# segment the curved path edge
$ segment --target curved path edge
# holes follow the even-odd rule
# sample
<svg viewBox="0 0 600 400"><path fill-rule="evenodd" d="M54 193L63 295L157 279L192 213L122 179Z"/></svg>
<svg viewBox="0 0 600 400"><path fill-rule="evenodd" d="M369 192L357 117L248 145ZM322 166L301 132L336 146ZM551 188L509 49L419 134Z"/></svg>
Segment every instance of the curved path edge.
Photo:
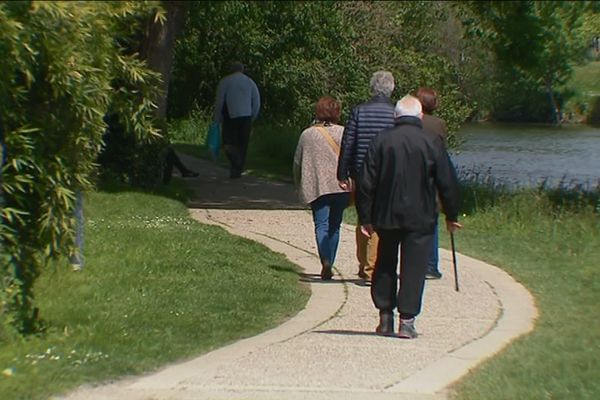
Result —
<svg viewBox="0 0 600 400"><path fill-rule="evenodd" d="M437 361L422 369L389 388L385 392L415 394L444 394L451 385L468 374L471 369L499 352L515 339L533 330L538 313L533 296L525 287L500 268L457 252L457 262L459 269L468 268L491 287L500 304L501 313L494 327L485 335L449 353ZM250 351L254 347L285 340L312 329L334 316L343 305L346 295L340 285L311 285L311 297L305 308L298 314L278 327L252 338L247 339L217 351L230 352L233 346L239 345ZM210 210L192 210L192 216L199 222L218 225L232 233L261 243L276 252L282 253L292 262L298 265L305 271L314 261L314 255L283 242L256 232L252 232L226 225L210 218ZM440 256L450 258L451 254L448 250L440 249Z"/></svg>
<svg viewBox="0 0 600 400"><path fill-rule="evenodd" d="M476 259L457 253L459 272L467 270L489 286L499 305L500 312L489 330L466 344L454 349L415 372L397 379L395 383L383 389L340 388L336 387L236 386L205 385L195 380L199 377L218 374L223 365L230 364L270 346L294 340L335 318L348 301L348 288L346 283L326 285L310 283L311 295L304 309L280 325L261 334L231 344L190 360L170 365L142 377L133 377L107 385L91 388L82 387L68 395L67 399L108 399L125 398L135 400L176 399L180 400L191 399L230 400L238 399L337 400L405 400L409 399L428 400L439 400L448 398L451 385L468 374L470 370L486 359L499 352L515 339L531 331L534 327L537 311L533 297L526 288L501 269ZM202 223L220 226L233 234L261 243L273 251L281 253L305 271L314 269L316 255L310 251L258 232L243 228L243 224L227 223L211 217L211 209L190 209L193 218ZM440 249L440 257L448 259L450 255L448 251ZM346 225L345 230L353 230Z"/></svg>
<svg viewBox="0 0 600 400"><path fill-rule="evenodd" d="M467 375L469 371L485 360L496 354L517 338L532 331L538 316L538 311L533 297L529 291L511 276L500 268L471 257L456 252L458 268L467 267L489 285L496 295L501 307L502 312L495 325L487 334L449 353L434 363L424 368L390 388L390 391L418 393L435 393L447 390L450 385ZM440 249L440 254L450 258L451 254L448 250Z"/></svg>

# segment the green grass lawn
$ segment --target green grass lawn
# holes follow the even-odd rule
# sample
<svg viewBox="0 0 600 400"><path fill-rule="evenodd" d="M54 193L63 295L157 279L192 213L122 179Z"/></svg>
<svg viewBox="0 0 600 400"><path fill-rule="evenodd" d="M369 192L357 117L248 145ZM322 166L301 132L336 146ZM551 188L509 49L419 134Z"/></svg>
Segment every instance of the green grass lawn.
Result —
<svg viewBox="0 0 600 400"><path fill-rule="evenodd" d="M600 61L591 61L583 65L574 67L572 77L565 85L567 92L572 92L572 97L568 98L564 106L565 113L572 113L586 119L590 122L598 124L599 121L600 87Z"/></svg>
<svg viewBox="0 0 600 400"><path fill-rule="evenodd" d="M458 251L501 267L529 289L535 298L540 314L534 332L518 340L506 350L478 368L456 386L456 399L594 399L600 398L600 277L600 211L592 206L575 208L555 206L544 195L530 192L500 198L496 205L488 208L476 210L463 219L466 228L457 235Z"/></svg>
<svg viewBox="0 0 600 400"><path fill-rule="evenodd" d="M592 61L581 66L574 67L573 74L569 84L580 92L589 94L594 93L600 95L600 61Z"/></svg>
<svg viewBox="0 0 600 400"><path fill-rule="evenodd" d="M110 192L91 193L86 200L86 263L83 271L75 272L62 263L48 268L37 282L36 294L41 316L49 326L47 332L38 336L4 341L0 346L0 399L41 399L83 384L153 370L166 363L198 355L242 338L251 336L277 325L300 310L308 300L309 290L299 284L296 267L283 257L254 242L230 235L220 228L200 224L191 219L182 203L165 197L145 193L117 191L113 188ZM174 179L174 188L181 188L182 182Z"/></svg>

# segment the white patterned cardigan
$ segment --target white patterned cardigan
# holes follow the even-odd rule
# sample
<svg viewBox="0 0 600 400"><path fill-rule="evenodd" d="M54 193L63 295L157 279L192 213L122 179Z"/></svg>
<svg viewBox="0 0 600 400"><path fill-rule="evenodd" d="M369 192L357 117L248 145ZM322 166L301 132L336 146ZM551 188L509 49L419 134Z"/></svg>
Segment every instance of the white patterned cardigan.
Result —
<svg viewBox="0 0 600 400"><path fill-rule="evenodd" d="M338 156L321 131L316 126L312 126L303 131L300 137L296 150L294 160L294 181L299 194L300 199L303 203L308 204L325 194L345 192L339 187L336 175L338 160ZM340 145L343 132L343 126L331 124L325 127L331 135L336 144Z"/></svg>

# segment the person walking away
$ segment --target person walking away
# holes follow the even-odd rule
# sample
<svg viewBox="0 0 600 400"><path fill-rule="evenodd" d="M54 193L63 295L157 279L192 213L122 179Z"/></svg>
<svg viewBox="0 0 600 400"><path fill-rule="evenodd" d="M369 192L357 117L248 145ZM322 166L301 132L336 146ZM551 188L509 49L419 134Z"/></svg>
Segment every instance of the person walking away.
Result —
<svg viewBox="0 0 600 400"><path fill-rule="evenodd" d="M373 138L381 131L394 126L394 107L391 102L390 97L394 89L394 79L392 73L387 71L376 71L370 81L370 89L373 96L370 100L355 107L352 111L344 129L340 156L337 169L337 176L340 186L345 190L349 190L352 184L356 186L358 173L361 168L366 152ZM378 237L376 233L368 237L362 234L359 226L356 228L356 253L359 264L358 275L367 286L371 283L377 255Z"/></svg>
<svg viewBox="0 0 600 400"><path fill-rule="evenodd" d="M404 96L395 106L395 126L379 134L373 141L368 151L358 179L357 204L358 215L362 230L367 236L377 232L379 236L378 255L371 290L372 299L380 314L380 321L375 333L394 336L394 325L393 310L397 308L400 316L398 337L413 339L418 335L414 325L415 317L420 313L424 286L427 260L431 248L436 212L436 191L440 198L446 218L447 229L453 232L462 226L457 221L459 210L459 190L455 171L451 163L442 140L422 132L422 107L418 99L412 96ZM399 247L400 244L400 270L399 289L397 271Z"/></svg>
<svg viewBox="0 0 600 400"><path fill-rule="evenodd" d="M256 84L251 78L244 74L244 67L242 63L237 62L232 64L230 73L218 83L214 114L214 122L222 125L222 132L223 146L230 163L230 178L235 179L240 177L245 168L246 158L252 123L257 117L260 109L260 95Z"/></svg>
<svg viewBox="0 0 600 400"><path fill-rule="evenodd" d="M447 127L445 121L431 114L438 108L438 94L433 88L422 87L417 90L416 96L421 103L423 111L422 123L424 133L440 137L446 145L447 131ZM434 234L432 242L432 246L427 265L426 279L441 279L442 275L439 269L439 238L438 227L439 201L438 199L436 211Z"/></svg>
<svg viewBox="0 0 600 400"><path fill-rule="evenodd" d="M343 127L338 125L341 108L340 103L331 97L325 96L319 99L316 105L316 116L314 124L302 132L295 153L293 167L294 180L302 202L310 205L314 222L316 242L322 269L320 275L323 280L330 280L333 276L333 269L340 237L340 229L344 211L350 200L350 193L339 186L336 177L336 173Z"/></svg>

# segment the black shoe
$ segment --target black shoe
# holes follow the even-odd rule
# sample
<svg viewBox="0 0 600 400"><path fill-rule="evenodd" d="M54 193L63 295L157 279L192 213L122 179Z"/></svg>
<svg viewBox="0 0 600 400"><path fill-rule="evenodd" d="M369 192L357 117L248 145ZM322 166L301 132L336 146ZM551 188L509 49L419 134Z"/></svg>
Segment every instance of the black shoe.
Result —
<svg viewBox="0 0 600 400"><path fill-rule="evenodd" d="M192 171L187 171L182 174L182 177L187 178L198 177L199 175L199 173Z"/></svg>
<svg viewBox="0 0 600 400"><path fill-rule="evenodd" d="M415 319L414 318L406 320L402 319L400 321L398 337L400 338L409 339L413 339L418 337L418 334L415 328L414 323Z"/></svg>
<svg viewBox="0 0 600 400"><path fill-rule="evenodd" d="M425 279L430 280L435 280L440 279L442 278L442 274L439 271L435 270L429 270L426 272Z"/></svg>
<svg viewBox="0 0 600 400"><path fill-rule="evenodd" d="M323 266L320 275L322 280L331 280L333 276L332 267L330 266Z"/></svg>
<svg viewBox="0 0 600 400"><path fill-rule="evenodd" d="M237 179L241 178L241 173L239 172L231 172L229 177L231 178L229 179Z"/></svg>
<svg viewBox="0 0 600 400"><path fill-rule="evenodd" d="M366 273L362 270L359 269L359 272L357 274L359 278L364 279L367 277Z"/></svg>
<svg viewBox="0 0 600 400"><path fill-rule="evenodd" d="M394 336L394 318L392 312L380 312L380 322L376 329L376 333L383 336Z"/></svg>

